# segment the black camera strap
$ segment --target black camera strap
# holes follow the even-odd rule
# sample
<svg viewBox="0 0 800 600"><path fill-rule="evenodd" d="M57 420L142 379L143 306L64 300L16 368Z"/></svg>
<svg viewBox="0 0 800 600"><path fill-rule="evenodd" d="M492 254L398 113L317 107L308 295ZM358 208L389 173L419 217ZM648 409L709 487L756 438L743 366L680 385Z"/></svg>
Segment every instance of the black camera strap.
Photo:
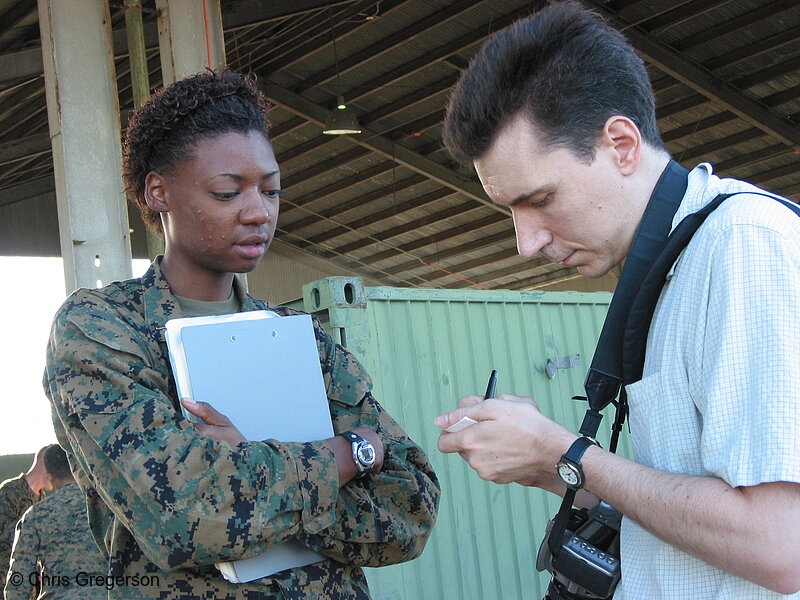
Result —
<svg viewBox="0 0 800 600"><path fill-rule="evenodd" d="M623 380L623 358L625 326L632 306L642 283L651 271L653 264L665 248L673 220L688 186L688 171L675 161L670 161L655 186L633 241L610 305L584 386L589 407L579 430L582 435L595 438L602 418L600 411L613 402L620 392ZM613 445L615 450L618 425L621 430L624 412L620 422L615 424ZM624 405L618 404L618 413Z"/></svg>
<svg viewBox="0 0 800 600"><path fill-rule="evenodd" d="M674 161L670 162L658 181L649 201L631 247L610 305L584 386L589 406L579 431L582 435L595 438L602 418L600 411L611 403L616 403L616 412L609 451L615 452L619 436L627 414L627 400L624 386L642 378L647 337L657 302L669 271L694 234L710 213L731 196L746 193L762 195L779 201L800 216L800 205L772 195L755 192L737 192L719 195L700 210L685 217L670 234L672 222L688 186L688 171ZM554 522L548 544L554 556L560 551L563 537L576 492L568 489Z"/></svg>

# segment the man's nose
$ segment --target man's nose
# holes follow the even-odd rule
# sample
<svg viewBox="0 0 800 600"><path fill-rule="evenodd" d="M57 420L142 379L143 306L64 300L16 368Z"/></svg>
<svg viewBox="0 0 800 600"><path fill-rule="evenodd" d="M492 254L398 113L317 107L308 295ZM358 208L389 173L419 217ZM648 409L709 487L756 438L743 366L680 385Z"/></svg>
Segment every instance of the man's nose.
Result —
<svg viewBox="0 0 800 600"><path fill-rule="evenodd" d="M533 258L544 248L552 242L552 235L545 226L542 219L530 209L522 210L516 210L512 208L512 213L516 236L518 252L521 257L526 258Z"/></svg>

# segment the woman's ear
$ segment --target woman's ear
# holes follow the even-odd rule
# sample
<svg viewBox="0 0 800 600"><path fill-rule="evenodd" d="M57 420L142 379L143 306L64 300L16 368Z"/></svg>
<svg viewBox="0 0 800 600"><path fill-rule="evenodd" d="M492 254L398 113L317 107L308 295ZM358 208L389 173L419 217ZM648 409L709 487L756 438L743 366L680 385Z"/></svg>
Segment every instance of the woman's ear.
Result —
<svg viewBox="0 0 800 600"><path fill-rule="evenodd" d="M144 197L149 208L156 212L162 213L169 212L169 208L166 198L165 182L163 177L154 171L150 171L146 176L145 180Z"/></svg>
<svg viewBox="0 0 800 600"><path fill-rule="evenodd" d="M604 127L602 134L603 141L611 152L613 159L622 175L632 175L637 169L641 159L643 139L638 128L632 120L627 117L617 115L609 118Z"/></svg>

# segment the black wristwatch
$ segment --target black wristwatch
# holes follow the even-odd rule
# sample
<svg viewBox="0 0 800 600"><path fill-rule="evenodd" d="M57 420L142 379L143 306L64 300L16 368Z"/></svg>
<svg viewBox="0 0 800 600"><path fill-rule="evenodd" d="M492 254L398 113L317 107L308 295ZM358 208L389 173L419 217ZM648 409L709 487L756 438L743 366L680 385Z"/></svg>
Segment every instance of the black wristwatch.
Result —
<svg viewBox="0 0 800 600"><path fill-rule="evenodd" d="M353 460L358 471L356 478L364 477L375 465L376 455L374 448L370 442L351 431L346 431L338 434L351 442L352 454Z"/></svg>
<svg viewBox="0 0 800 600"><path fill-rule="evenodd" d="M581 459L586 450L591 446L597 444L593 439L584 436L577 439L560 459L556 466L558 474L561 479L569 489L577 490L583 487L585 482L585 478L581 464Z"/></svg>

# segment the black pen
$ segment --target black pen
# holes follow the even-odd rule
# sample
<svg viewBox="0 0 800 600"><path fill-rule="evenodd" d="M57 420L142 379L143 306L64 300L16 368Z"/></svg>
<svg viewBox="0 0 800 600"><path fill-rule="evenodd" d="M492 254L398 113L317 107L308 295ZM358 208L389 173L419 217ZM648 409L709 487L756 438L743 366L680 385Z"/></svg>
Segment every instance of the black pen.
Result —
<svg viewBox="0 0 800 600"><path fill-rule="evenodd" d="M497 377L497 370L492 370L489 380L485 395L484 396L484 400L487 399L494 398L496 389Z"/></svg>

